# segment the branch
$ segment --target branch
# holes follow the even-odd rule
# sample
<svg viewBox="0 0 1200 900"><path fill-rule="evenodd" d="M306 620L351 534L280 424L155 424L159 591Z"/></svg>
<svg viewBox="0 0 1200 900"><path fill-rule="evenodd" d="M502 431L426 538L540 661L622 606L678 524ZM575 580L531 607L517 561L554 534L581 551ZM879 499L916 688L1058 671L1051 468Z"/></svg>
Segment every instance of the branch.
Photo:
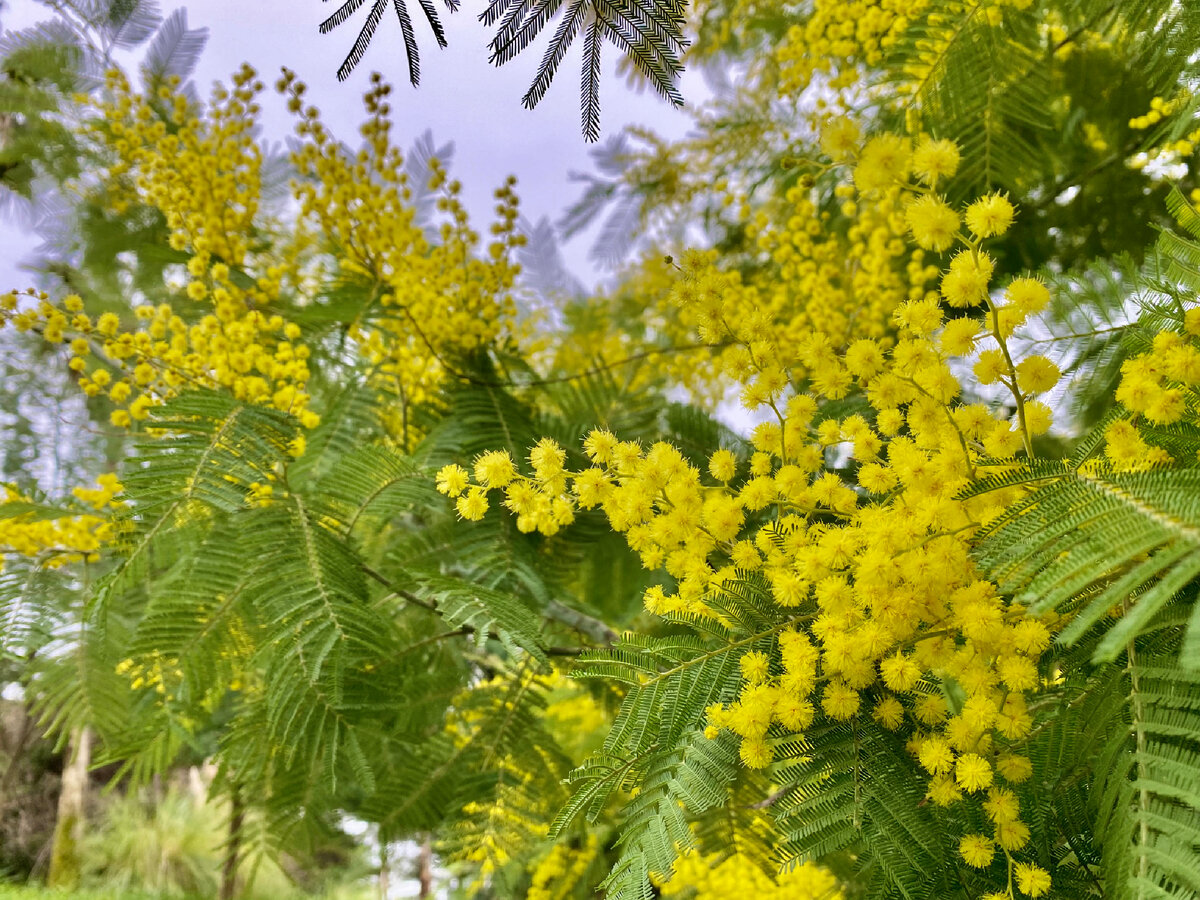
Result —
<svg viewBox="0 0 1200 900"><path fill-rule="evenodd" d="M599 644L613 644L619 636L618 632L613 629L600 619L590 616L551 599L544 609L546 617L574 629Z"/></svg>
<svg viewBox="0 0 1200 900"><path fill-rule="evenodd" d="M618 637L618 633L602 621L552 600L543 611L547 618L569 626L600 644L613 644ZM384 576L364 563L359 563L363 572L389 590L389 596L395 596L436 614L442 614L436 605L403 588L399 588ZM477 630L468 624L456 630L431 636L412 646L405 648L405 652L418 646L438 640L475 634ZM547 654L552 656L575 657L592 648L580 647L551 646L544 649ZM491 639L500 640L500 636L490 631L487 636Z"/></svg>

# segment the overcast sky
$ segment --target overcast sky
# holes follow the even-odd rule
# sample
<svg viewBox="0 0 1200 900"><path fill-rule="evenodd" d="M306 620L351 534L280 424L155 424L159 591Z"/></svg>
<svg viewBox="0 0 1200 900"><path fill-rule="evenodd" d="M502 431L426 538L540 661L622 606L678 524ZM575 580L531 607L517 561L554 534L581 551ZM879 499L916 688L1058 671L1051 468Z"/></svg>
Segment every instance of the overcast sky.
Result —
<svg viewBox="0 0 1200 900"><path fill-rule="evenodd" d="M487 62L488 31L475 18L484 0L465 0L458 14L444 16L450 48L439 51L421 16L414 16L421 48L422 87L409 87L398 24L389 8L364 59L347 83L338 83L335 74L361 26L366 6L328 36L317 33L318 23L332 12L340 0L193 0L187 3L162 0L164 13L185 5L191 28L208 27L209 40L194 77L204 96L215 79L225 79L245 60L256 67L269 85L285 64L310 85L310 97L339 136L354 144L361 115L360 99L372 70L378 70L397 86L392 96L396 141L404 146L430 128L439 144L452 140L456 147L452 171L463 183L466 203L481 231L490 221L493 191L509 173L517 175L523 213L531 219L556 216L580 193L568 173L590 169L589 147L580 136L578 101L580 47L573 47L548 94L533 112L520 104L554 24L531 49L498 70ZM664 135L681 135L688 128L689 116L660 101L650 92L636 93L615 75L615 49L606 45L602 140L630 122L650 125ZM0 223L0 288L25 286L30 279L16 267L35 245L30 237L7 223ZM2 23L13 30L49 16L37 0L6 0ZM291 121L274 92L264 100L266 137L277 140L290 133ZM597 276L586 261L586 236L563 247L569 263L588 282ZM690 99L704 90L699 78L685 75L684 92Z"/></svg>

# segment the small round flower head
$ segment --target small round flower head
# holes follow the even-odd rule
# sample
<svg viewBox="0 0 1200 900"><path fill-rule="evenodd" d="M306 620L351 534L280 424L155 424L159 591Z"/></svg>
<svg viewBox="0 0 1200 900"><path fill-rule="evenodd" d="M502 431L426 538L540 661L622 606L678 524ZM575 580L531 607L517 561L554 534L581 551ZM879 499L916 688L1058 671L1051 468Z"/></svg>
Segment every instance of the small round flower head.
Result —
<svg viewBox="0 0 1200 900"><path fill-rule="evenodd" d="M530 462L539 478L544 480L548 480L562 472L565 459L565 452L553 439L543 438L530 450Z"/></svg>
<svg viewBox="0 0 1200 900"><path fill-rule="evenodd" d="M927 738L920 743L918 750L918 758L922 766L931 773L937 775L948 773L954 767L954 754L949 744L944 738L935 735Z"/></svg>
<svg viewBox="0 0 1200 900"><path fill-rule="evenodd" d="M840 116L829 119L822 127L820 134L820 142L822 150L835 162L840 162L849 158L860 142L860 133L857 125L850 117Z"/></svg>
<svg viewBox="0 0 1200 900"><path fill-rule="evenodd" d="M936 805L943 807L949 806L962 799L962 792L952 777L945 775L936 775L931 779L927 795Z"/></svg>
<svg viewBox="0 0 1200 900"><path fill-rule="evenodd" d="M995 833L997 843L1007 851L1016 851L1027 845L1030 835L1029 826L1018 820L996 822Z"/></svg>
<svg viewBox="0 0 1200 900"><path fill-rule="evenodd" d="M1041 312L1050 304L1050 292L1042 282L1034 278L1017 278L1012 281L1005 290L1006 297L1009 303L1029 315L1035 315Z"/></svg>
<svg viewBox="0 0 1200 900"><path fill-rule="evenodd" d="M769 660L766 654L758 651L751 651L742 655L739 662L743 678L747 683L756 684L764 682L769 678Z"/></svg>
<svg viewBox="0 0 1200 900"><path fill-rule="evenodd" d="M965 214L966 224L978 238L989 238L1004 234L1010 227L1015 216L1015 209L1006 197L998 193L992 193L978 199L969 206Z"/></svg>
<svg viewBox="0 0 1200 900"><path fill-rule="evenodd" d="M1031 394L1043 393L1054 387L1061 376L1061 372L1056 364L1045 356L1037 355L1032 355L1021 361L1017 366L1018 385L1024 393Z"/></svg>
<svg viewBox="0 0 1200 900"><path fill-rule="evenodd" d="M764 768L769 765L773 757L773 748L761 738L747 738L742 741L739 754L743 762L748 768L757 769Z"/></svg>
<svg viewBox="0 0 1200 900"><path fill-rule="evenodd" d="M905 211L906 223L915 240L920 247L940 253L950 248L953 244L959 228L959 216L940 198L933 195L924 195L911 202Z"/></svg>
<svg viewBox="0 0 1200 900"><path fill-rule="evenodd" d="M968 317L952 319L945 324L940 341L943 350L948 354L954 356L964 356L972 352L978 335L981 329L980 323L975 319Z"/></svg>
<svg viewBox="0 0 1200 900"><path fill-rule="evenodd" d="M960 160L960 155L957 146L952 140L942 139L934 139L925 135L917 144L912 155L912 168L914 173L921 181L932 186L942 179L951 177L956 173Z"/></svg>
<svg viewBox="0 0 1200 900"><path fill-rule="evenodd" d="M463 519L470 521L477 521L483 518L489 507L486 491L480 487L472 487L456 501L456 507L459 514Z"/></svg>
<svg viewBox="0 0 1200 900"><path fill-rule="evenodd" d="M955 774L957 782L968 792L974 792L988 787L992 784L993 776L990 764L978 754L968 753L959 757L956 764Z"/></svg>
<svg viewBox="0 0 1200 900"><path fill-rule="evenodd" d="M1015 794L1010 790L1003 788L992 788L989 792L988 800L984 802L984 807L990 819L996 823L1016 821L1020 809L1019 802Z"/></svg>
<svg viewBox="0 0 1200 900"><path fill-rule="evenodd" d="M941 281L941 291L947 302L954 307L965 308L982 302L987 296L989 283L994 267L994 261L985 253L976 253L970 250L964 250L955 255Z"/></svg>
<svg viewBox="0 0 1200 900"><path fill-rule="evenodd" d="M737 458L730 450L720 449L713 453L709 462L709 471L712 476L719 481L726 482L731 481L736 473Z"/></svg>
<svg viewBox="0 0 1200 900"><path fill-rule="evenodd" d="M903 723L904 715L904 710L902 705L894 696L888 695L877 703L872 713L872 717L887 729L895 730Z"/></svg>
<svg viewBox="0 0 1200 900"><path fill-rule="evenodd" d="M839 721L847 721L857 712L860 705L860 697L857 691L849 687L846 683L838 680L829 683L824 692L822 700L822 705L827 715Z"/></svg>
<svg viewBox="0 0 1200 900"><path fill-rule="evenodd" d="M976 868L985 868L991 864L995 854L995 846L991 839L984 835L976 834L969 834L960 839L959 852L965 862L969 865Z"/></svg>
<svg viewBox="0 0 1200 900"><path fill-rule="evenodd" d="M469 475L463 467L453 464L442 467L438 472L436 478L436 487L439 492L450 497L455 498L459 496L467 486L469 482Z"/></svg>
<svg viewBox="0 0 1200 900"><path fill-rule="evenodd" d="M491 451L481 455L474 465L475 479L485 488L503 488L512 481L516 474L516 470L510 455L505 451Z"/></svg>
<svg viewBox="0 0 1200 900"><path fill-rule="evenodd" d="M614 451L618 442L616 437L610 432L605 429L598 429L590 432L584 442L584 451L593 462L602 465L608 464L612 460Z"/></svg>
<svg viewBox="0 0 1200 900"><path fill-rule="evenodd" d="M906 178L910 170L911 146L908 139L895 134L882 134L871 139L864 148L854 172L854 183L862 193L869 193L883 191Z"/></svg>
<svg viewBox="0 0 1200 900"><path fill-rule="evenodd" d="M1040 897L1049 891L1051 884L1051 878L1048 872L1038 866L1027 863L1018 863L1015 868L1017 887L1023 893L1033 898Z"/></svg>
<svg viewBox="0 0 1200 900"><path fill-rule="evenodd" d="M1187 310L1185 313L1184 323L1186 332L1193 336L1200 336L1200 305Z"/></svg>
<svg viewBox="0 0 1200 900"><path fill-rule="evenodd" d="M884 682L890 690L904 692L911 690L921 678L921 670L919 666L912 658L898 653L885 659L880 664L880 669Z"/></svg>
<svg viewBox="0 0 1200 900"><path fill-rule="evenodd" d="M812 724L815 716L815 709L810 701L794 696L781 697L777 700L775 712L776 719L784 728L796 733L802 732Z"/></svg>

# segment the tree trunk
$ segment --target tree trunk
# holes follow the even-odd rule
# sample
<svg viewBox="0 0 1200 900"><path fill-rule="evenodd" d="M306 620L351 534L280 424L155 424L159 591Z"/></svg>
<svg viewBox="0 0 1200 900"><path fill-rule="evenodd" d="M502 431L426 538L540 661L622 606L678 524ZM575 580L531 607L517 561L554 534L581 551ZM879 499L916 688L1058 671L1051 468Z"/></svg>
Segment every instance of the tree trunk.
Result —
<svg viewBox="0 0 1200 900"><path fill-rule="evenodd" d="M379 896L380 900L388 900L388 895L390 884L390 873L389 848L387 842L383 840L381 835L379 846L379 863L378 882Z"/></svg>
<svg viewBox="0 0 1200 900"><path fill-rule="evenodd" d="M83 832L86 812L86 795L90 762L90 729L85 726L72 731L68 747L68 760L63 772L47 880L49 887L72 889L78 886L80 875L80 858L78 844Z"/></svg>
<svg viewBox="0 0 1200 900"><path fill-rule="evenodd" d="M426 836L421 846L419 868L420 898L432 897L432 849L430 837Z"/></svg>
<svg viewBox="0 0 1200 900"><path fill-rule="evenodd" d="M235 786L231 793L231 799L229 833L225 857L222 869L222 878L219 896L220 900L234 900L237 892L237 875L245 810L240 792Z"/></svg>

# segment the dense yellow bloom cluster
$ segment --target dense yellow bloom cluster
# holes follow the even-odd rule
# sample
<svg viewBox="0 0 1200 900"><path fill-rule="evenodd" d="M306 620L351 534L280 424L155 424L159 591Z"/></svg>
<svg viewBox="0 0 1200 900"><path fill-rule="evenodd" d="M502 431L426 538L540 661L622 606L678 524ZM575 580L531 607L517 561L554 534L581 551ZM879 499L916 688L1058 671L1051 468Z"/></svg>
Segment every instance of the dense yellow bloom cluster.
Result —
<svg viewBox="0 0 1200 900"><path fill-rule="evenodd" d="M0 571L8 554L33 558L48 569L83 560L94 562L99 559L98 550L113 537L111 520L106 516L81 513L77 515L43 518L32 510L16 515L0 518ZM99 476L96 488L75 487L73 496L98 513L122 505L116 497L124 489L114 474L108 473ZM0 488L3 504L31 504L31 500L11 484L2 484Z"/></svg>
<svg viewBox="0 0 1200 900"><path fill-rule="evenodd" d="M1129 120L1128 124L1131 129L1138 130L1145 130L1159 123L1173 115L1182 108L1187 98L1181 96L1171 100L1164 100L1161 96L1152 98L1149 111L1143 115L1135 117Z"/></svg>
<svg viewBox="0 0 1200 900"><path fill-rule="evenodd" d="M460 184L450 180L436 159L432 161L432 189L438 193L437 207L445 216L436 243L430 239L419 219L402 153L390 143L390 88L376 76L365 100L368 118L360 130L365 143L357 155L347 155L320 120L318 109L303 104L305 85L286 69L276 88L288 95L289 108L299 117L295 130L302 143L291 159L302 179L292 185L302 213L339 252L338 265L343 276L368 286L371 299L351 333L380 381L400 391L409 403L423 403L460 357L479 347L512 337L515 307L511 290L519 268L512 260L512 251L526 240L517 230L518 202L512 178L495 193L497 218L485 255L477 252L480 237L472 228L459 198Z"/></svg>
<svg viewBox="0 0 1200 900"><path fill-rule="evenodd" d="M1132 413L1156 425L1170 425L1197 414L1196 388L1200 385L1200 308L1191 308L1185 312L1184 335L1167 329L1155 335L1150 350L1127 360L1122 366L1122 376L1115 398ZM1171 456L1161 448L1148 445L1129 420L1121 419L1110 425L1106 432L1106 455L1118 467L1137 470L1171 462Z"/></svg>
<svg viewBox="0 0 1200 900"><path fill-rule="evenodd" d="M527 900L561 900L575 895L575 888L582 883L600 848L599 839L595 831L589 831L582 847L575 848L565 843L557 844L541 859L533 870L531 884L526 896Z"/></svg>
<svg viewBox="0 0 1200 900"><path fill-rule="evenodd" d="M176 392L183 384L226 387L240 399L293 412L307 428L317 425L318 416L307 408L308 348L296 342L300 328L259 308L278 301L290 268L251 251L256 231L264 225L260 218L262 154L255 136L260 108L256 98L264 87L252 68L245 64L233 77L231 89L217 84L207 107L194 111L185 96L163 86L155 97L134 93L120 71L109 73L110 98L99 106L94 129L118 156L104 180L115 210L134 203L160 210L170 230L170 248L187 253L185 298L178 313L167 305L136 310L150 341L119 335L115 321L105 323L114 340L133 345L130 355L118 344L117 361L129 360L130 376L125 380L139 397L124 415L119 409L113 416L117 425L142 417L145 407ZM166 122L155 109L165 103L171 111ZM211 305L211 312L203 313L190 304Z"/></svg>
<svg viewBox="0 0 1200 900"><path fill-rule="evenodd" d="M127 658L118 663L115 669L116 674L129 677L131 690L138 691L149 688L165 699L174 699L174 691L183 675L177 658L166 656L156 651L137 660Z"/></svg>
<svg viewBox="0 0 1200 900"><path fill-rule="evenodd" d="M929 0L854 0L850 2L835 0L815 0L812 14L804 24L793 26L777 50L777 56L781 69L781 93L790 93L805 90L817 72L830 74L830 86L836 89L850 87L859 79L858 64L878 65L912 24L930 5Z"/></svg>
<svg viewBox="0 0 1200 900"><path fill-rule="evenodd" d="M746 857L736 853L723 861L692 852L678 859L674 874L660 889L662 897L693 897L697 900L722 900L734 897L752 897L758 900L842 900L834 874L813 863L804 863L781 873L774 882Z"/></svg>
<svg viewBox="0 0 1200 900"><path fill-rule="evenodd" d="M1193 127L1177 138L1163 141L1132 156L1127 162L1132 168L1141 169L1156 163L1160 170L1151 177L1156 179L1164 177L1172 167L1182 163L1190 165L1200 144L1200 127ZM1184 112L1191 98L1189 94L1182 94L1170 100L1159 97L1152 98L1150 109L1147 113L1130 119L1128 124L1131 129L1139 131L1147 130ZM1193 188L1190 192L1191 203L1200 203L1200 189ZM1169 177L1176 181L1180 177L1178 173L1172 173ZM1194 110L1189 125L1196 126Z"/></svg>
<svg viewBox="0 0 1200 900"><path fill-rule="evenodd" d="M778 15L780 11L778 0L693 0L691 16L697 24L694 41L687 49L687 60L694 61L702 59L731 46L741 46L745 41L744 22L769 21Z"/></svg>
<svg viewBox="0 0 1200 900"><path fill-rule="evenodd" d="M446 729L460 748L475 738L480 724L488 717L480 702L511 711L522 702L521 697L531 691L546 691L548 700L543 721L568 753L581 738L597 736L608 718L587 692L567 680L559 671L541 672L527 662L519 671L502 673L477 683L458 697ZM546 808L536 809L539 796L531 806L530 784L541 775L545 761L536 755L531 759L510 755L494 761L501 781L494 796L486 801L472 801L464 805L462 811L484 826L472 829L470 840L458 858L477 866L473 890L514 857L513 844L543 838L548 831L549 799ZM540 879L545 896L554 896L550 882L577 870L580 876L596 853L595 845L588 851L553 850L541 863L545 868ZM534 884L540 883L535 871Z"/></svg>
<svg viewBox="0 0 1200 900"><path fill-rule="evenodd" d="M255 96L263 89L253 70L244 66L234 77L232 90L217 86L207 110L192 110L186 98L165 86L154 96L134 93L121 71L109 72L106 91L91 120L91 133L113 160L93 189L101 203L118 214L133 206L158 210L168 226L170 248L187 256L179 302L138 306L133 324L111 311L92 318L76 294L55 305L42 293L22 303L15 294L0 298L0 324L10 322L19 330L39 330L46 342L67 344L81 389L90 396L105 395L114 405L112 424L124 427L146 417L148 409L190 386L223 387L245 402L272 406L296 414L307 428L320 420L308 407L309 349L298 342L300 328L260 308L279 299L288 268L252 254L261 189L261 153L255 138L258 110Z"/></svg>
<svg viewBox="0 0 1200 900"><path fill-rule="evenodd" d="M657 255L641 260L625 273L615 288L607 292L602 288L570 308L567 323L572 339L554 341L535 350L533 357L541 370L576 374L592 371L613 371L631 392L647 388L657 380L665 377L689 387L694 394L715 401L712 380L704 376L709 366L697 364L697 357L714 352L707 347L696 343L691 329L678 323L677 314L669 302L678 274L674 260ZM613 321L630 323L628 327L613 329ZM665 338L664 346L654 343Z"/></svg>
<svg viewBox="0 0 1200 900"><path fill-rule="evenodd" d="M925 250L910 248L904 241L903 195L897 182L880 185L880 190L865 190L857 173L854 184L843 183L834 190L849 225L845 232L829 228L830 213L820 211L814 192L801 184L785 193L785 207L760 210L749 233L756 238L758 249L778 266L778 274L766 279L748 303L781 323L778 342L794 342L812 330L822 332L840 347L859 337L882 338L887 332L887 322L893 310L908 298L923 296L925 284L936 277L937 269L924 263ZM835 160L842 155L840 144L859 139L849 120L840 120L828 131ZM878 164L891 168L891 157L879 159ZM877 142L868 146L871 153L884 145ZM870 196L870 202L856 202L856 196ZM709 288L729 296L719 284Z"/></svg>
<svg viewBox="0 0 1200 900"><path fill-rule="evenodd" d="M949 21L938 4L922 0L815 0L811 14L803 24L791 27L775 53L781 70L780 91L784 94L802 91L810 85L818 73L828 76L828 86L836 90L853 88L862 81L860 67L879 66L897 44L909 37L915 26L920 26L918 50L908 68L909 82L914 85L925 80L956 35L957 20ZM969 18L977 17L991 25L1000 25L1006 8L1027 9L1033 0L964 0L952 5L952 10Z"/></svg>
<svg viewBox="0 0 1200 900"><path fill-rule="evenodd" d="M904 179L910 159L935 171L934 180L951 176L959 163L956 149L949 161L936 154L943 142L920 141L915 148L904 139L890 137L871 142L863 152L864 165L834 189L836 210L827 209L807 177L788 190L784 197L759 209L746 227L758 264L744 271L721 266L717 252L689 253L683 261L683 279L674 260L646 260L629 280L637 297L618 296L595 301L593 309L620 308L623 319L636 315L652 344L649 350L638 338L590 323L591 308L572 324L577 339L570 348L558 348L554 362L557 368L578 371L632 357L642 368L625 370L633 379L662 376L708 399L719 399L727 384L721 376L745 355L734 338L769 339L780 344L794 344L815 330L825 334L839 349L860 338L888 340L890 315L906 300L922 297L939 274L926 249L906 243ZM847 119L829 119L822 144L835 163L854 157L861 141L857 128ZM725 321L706 322L705 313L715 302L739 313ZM697 351L707 347L706 359L700 364ZM744 310L754 310L750 321L739 317ZM658 352L664 342L670 352Z"/></svg>
<svg viewBox="0 0 1200 900"><path fill-rule="evenodd" d="M390 143L388 87L376 80L365 99L368 117L361 130L365 148L352 154L325 129L315 108L303 106L304 85L286 71L278 86L299 118L300 147L291 157L301 177L291 184L300 217L287 228L263 213L262 154L256 138L263 85L252 68L243 65L228 88L217 85L207 106L197 108L169 85L150 96L134 92L123 73L111 71L88 131L111 161L96 183L84 186L103 207L118 215L132 208L156 210L168 226L170 248L181 255L178 302L137 306L132 324L112 311L92 318L74 294L55 305L44 295L0 297L0 321L68 346L81 388L90 396L105 395L113 402L112 423L126 428L187 386L221 387L243 400L292 412L306 428L319 424L307 391L310 350L300 342L301 328L277 310L320 303L321 281L332 265L336 280L363 287L364 303L350 334L381 388L401 395L403 409L424 402L459 358L479 347L514 338L512 286L519 269L510 257L525 238L517 233L518 205L511 181L497 191L497 221L484 254L459 199L459 187L434 160L432 185L443 220L436 236L426 233L401 155Z"/></svg>
<svg viewBox="0 0 1200 900"><path fill-rule="evenodd" d="M117 313L108 312L94 318L83 312L83 303L77 295L68 295L55 305L45 293L30 290L25 303L15 292L0 297L0 328L9 323L18 331L37 331L47 343L63 345L70 357L68 367L79 375L78 384L87 397L104 396L113 403L111 422L121 428L146 418L150 409L189 387L225 387L240 400L293 412L307 428L317 425L319 417L307 408L308 348L295 341L300 329L279 317L247 308L225 319L220 308L189 325L170 304L136 306L132 327L125 327Z"/></svg>
<svg viewBox="0 0 1200 900"><path fill-rule="evenodd" d="M202 280L210 261L236 268L248 263L253 228L261 194L261 153L254 135L260 108L255 97L264 89L252 67L245 65L234 76L232 89L216 85L210 103L201 111L192 110L187 97L165 85L153 96L134 93L125 75L118 69L110 70L106 78L107 98L98 105L91 128L117 155L117 162L108 168L105 181L110 201L118 212L135 203L159 209L171 233L172 249L194 253L200 260L193 275ZM252 287L250 292L256 302L267 302L277 284ZM164 106L168 111L165 117L159 113Z"/></svg>
<svg viewBox="0 0 1200 900"><path fill-rule="evenodd" d="M952 253L936 290L914 294L894 309L890 336L845 341L814 329L780 342L771 316L753 307L734 279L713 274L705 255L684 262L683 286L675 295L705 342L729 345L721 358L722 374L742 386L742 405L765 420L754 429L748 468L729 450L716 450L703 473L666 442L643 447L597 429L583 443L591 467L567 472L564 449L544 438L529 453L529 476L503 451L483 454L472 470L450 465L439 473L439 490L455 499L463 519L483 518L496 491L522 530L552 534L573 520L575 508L600 508L649 569L665 571L676 587L647 590L644 605L655 614L714 615L705 599L746 579L769 588L777 605L796 614L744 643L773 640L772 653L746 652L742 658L743 688L735 702L708 709L710 736L728 728L741 737L741 760L753 768L771 763L775 734L804 732L819 716L839 722L863 716L909 735L908 747L930 777L929 798L942 806L965 799L995 806L993 840L1009 853L1021 850L1029 835L1004 784L1027 779L1030 762L1017 751L1032 724L1025 697L1041 684L1036 662L1051 640L1050 622L1031 618L977 574L969 553L971 535L1018 496L1015 489L959 500L980 459L1030 452L1032 437L1050 428L1051 409L1036 399L1058 381L1058 369L1042 356L1014 360L1008 341L1027 318L1047 306L1049 291L1036 279L1016 278L1000 295L991 286L994 264L983 243L1008 230L1016 211L1000 194L978 198L959 213L934 191L938 178L951 173L958 151L927 140L914 149L907 140L885 135L846 155L859 191L872 198L890 191L918 246ZM964 400L950 362L972 356L979 381L1004 385L1016 408L1013 417ZM822 405L855 393L864 396L872 413L823 419ZM968 842L963 856L982 861L983 843ZM962 688L961 700L952 699L937 686L948 681ZM942 304L968 313L946 320ZM843 478L845 468L857 469L857 486Z"/></svg>

